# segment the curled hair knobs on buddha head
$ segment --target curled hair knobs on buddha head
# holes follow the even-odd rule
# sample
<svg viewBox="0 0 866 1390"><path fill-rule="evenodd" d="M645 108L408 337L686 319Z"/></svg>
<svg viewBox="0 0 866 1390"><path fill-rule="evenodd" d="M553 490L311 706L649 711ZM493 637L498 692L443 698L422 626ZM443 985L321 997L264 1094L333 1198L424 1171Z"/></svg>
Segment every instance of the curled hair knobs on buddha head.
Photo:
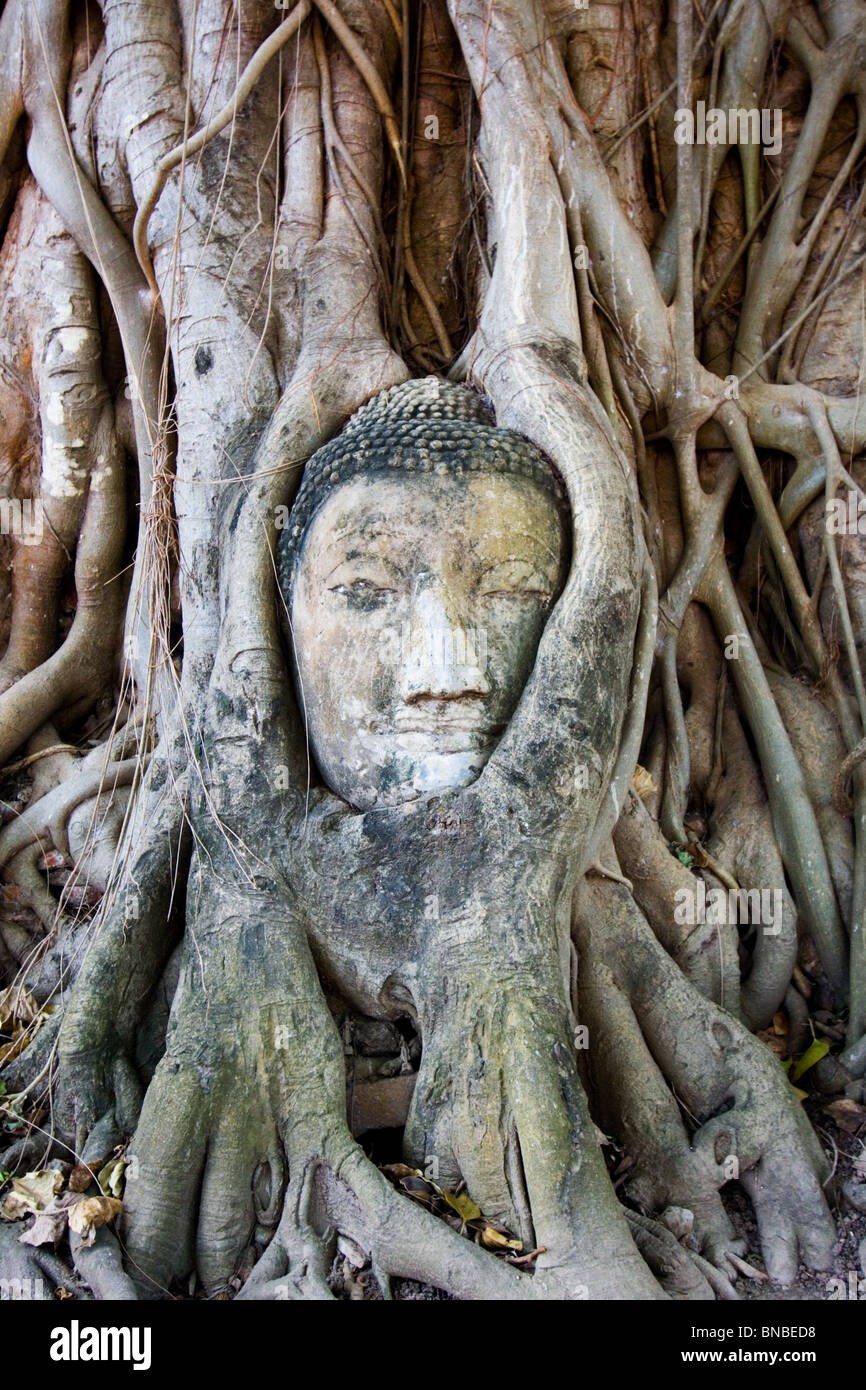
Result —
<svg viewBox="0 0 866 1390"><path fill-rule="evenodd" d="M356 411L341 432L309 458L287 525L279 539L279 574L284 595L290 593L306 531L315 513L336 487L361 475L398 473L460 476L486 472L527 477L551 494L563 511L568 511L564 485L550 462L523 435L495 426L489 407L475 391L431 376L409 381L381 392Z"/></svg>

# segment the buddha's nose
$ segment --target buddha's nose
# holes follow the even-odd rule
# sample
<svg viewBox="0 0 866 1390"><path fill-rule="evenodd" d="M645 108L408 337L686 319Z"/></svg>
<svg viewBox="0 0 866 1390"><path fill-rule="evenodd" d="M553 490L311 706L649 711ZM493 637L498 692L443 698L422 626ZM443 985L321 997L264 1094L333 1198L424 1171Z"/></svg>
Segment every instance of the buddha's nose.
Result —
<svg viewBox="0 0 866 1390"><path fill-rule="evenodd" d="M467 626L465 614L444 583L434 576L420 575L415 585L408 623L404 625L402 638L403 697L408 704L424 700L482 699L490 693L490 687L484 673L486 662L486 634L483 629L473 629Z"/></svg>

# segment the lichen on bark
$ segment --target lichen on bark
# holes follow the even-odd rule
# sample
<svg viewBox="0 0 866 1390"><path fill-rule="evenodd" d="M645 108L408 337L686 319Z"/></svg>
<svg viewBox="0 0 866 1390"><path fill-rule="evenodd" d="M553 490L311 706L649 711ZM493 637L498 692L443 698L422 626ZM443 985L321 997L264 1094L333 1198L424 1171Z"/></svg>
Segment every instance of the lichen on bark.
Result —
<svg viewBox="0 0 866 1390"><path fill-rule="evenodd" d="M339 1239L369 1264L383 1297L396 1277L420 1280L464 1299L730 1297L745 1254L719 1193L738 1180L754 1206L766 1272L782 1286L832 1253L824 1154L776 1057L754 1032L785 1023L792 1056L805 1052L812 1014L848 1020L845 1046L813 1070L818 1086L856 1091L866 1066L862 540L821 526L827 504L861 494L864 417L857 400L864 342L852 277L862 272L862 0L713 8L699 30L688 5L565 5L556 0L385 0L244 1L7 0L0 14L1 462L4 497L42 503L43 536L3 536L10 568L0 678L0 747L11 808L0 841L10 911L0 923L0 967L55 1009L3 1073L22 1110L52 1102L50 1137L89 1164L128 1145L121 1240L85 1268L96 1296L151 1297L197 1285L209 1295L327 1298ZM306 464L370 399L429 374L484 395L489 415L552 463L568 494L570 558L519 703L479 777L437 795L359 809L325 785L292 681L291 596L279 588L279 539ZM486 1219L534 1252L522 1264L473 1243L398 1190L371 1158L346 1096L364 1072L349 1041L374 1019L400 1040L402 1157L453 1194L461 1182ZM781 149L675 143L676 113L697 102L745 108L754 93L786 112ZM681 920L675 904L702 886L780 895L779 931ZM613 1188L597 1127L632 1161L625 1189ZM680 1243L659 1219L670 1207L692 1212L692 1238Z"/></svg>

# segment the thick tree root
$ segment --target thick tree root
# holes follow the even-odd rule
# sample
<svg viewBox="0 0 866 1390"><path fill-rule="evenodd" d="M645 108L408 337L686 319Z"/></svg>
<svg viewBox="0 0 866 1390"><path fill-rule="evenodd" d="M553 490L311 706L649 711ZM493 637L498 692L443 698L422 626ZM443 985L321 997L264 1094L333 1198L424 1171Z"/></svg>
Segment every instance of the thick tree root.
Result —
<svg viewBox="0 0 866 1390"><path fill-rule="evenodd" d="M739 991L736 933L725 922L719 926L712 923L688 921L677 905L695 899L698 884L695 876L673 855L657 824L651 817L639 797L631 792L613 832L613 842L624 873L632 883L635 900L649 921L659 940L681 971L705 996L718 1002L725 994L725 987L733 978L734 988L727 991L727 1000L736 1004Z"/></svg>
<svg viewBox="0 0 866 1390"><path fill-rule="evenodd" d="M62 1128L80 1153L98 1122L114 1134L114 1144L127 1137L135 1126L141 1102L141 1087L130 1060L135 1054L136 1034L151 994L175 943L170 908L178 882L183 876L187 848L182 837L184 821L184 786L165 786L166 770L160 758L151 789L141 796L130 825L123 876L104 901L103 912L85 952L81 953L76 987L72 992L60 1036L57 1115Z"/></svg>
<svg viewBox="0 0 866 1390"><path fill-rule="evenodd" d="M695 1213L695 1229L707 1258L725 1272L737 1273L728 1256L740 1252L717 1192L728 1180L739 1179L753 1200L767 1273L782 1285L792 1283L800 1260L813 1268L828 1268L835 1234L821 1186L828 1173L827 1161L776 1058L735 1019L696 992L657 943L638 908L620 886L592 878L581 891L575 927L580 958L579 1015L589 1028L587 1067L599 1112L636 1161L631 1188L649 1210L682 1205Z"/></svg>
<svg viewBox="0 0 866 1390"><path fill-rule="evenodd" d="M829 797L832 775L863 735L843 672L866 710L855 640L864 613L854 565L802 535L806 570L826 560L832 582L808 595L783 529L818 488L850 481L837 456L865 445L858 396L807 391L811 298L849 247L818 237L858 169L866 128L861 120L816 174L845 96L862 100L862 5L823 4L807 23L784 3L711 12L699 45L716 39L719 104L741 106L785 41L782 70L811 88L800 139L784 143L781 196L763 203L759 156L744 146L727 219L728 146L677 150L663 137L692 65L689 7L678 8L681 92L656 102L643 58L662 21L656 2L623 14L616 45L640 38L636 65L614 46L607 5L585 14L539 0L449 0L442 101L429 87L446 0L428 4L414 36L390 2L305 1L280 25L273 7L253 5L184 48L173 4L103 0L104 51L75 58L65 2L8 0L0 17L0 194L17 158L12 133L25 115L30 173L0 263L3 285L26 286L23 227L41 268L56 260L76 298L42 313L32 384L47 465L65 448L75 493L53 501L41 547L16 553L10 643L0 675L0 761L59 708L74 719L112 677L126 518L119 428L102 387L97 298L85 255L102 275L133 384L142 517L129 619L140 695L151 688L143 635L170 658L168 541L176 518L192 783L200 777L182 964L165 1049L143 1104L134 1058L154 1063L180 928L172 910L187 810L166 784L139 798L147 825L132 835L71 996L6 1075L16 1089L42 1076L59 1029L59 1122L70 1142L95 1158L137 1125L124 1219L138 1288L154 1295L197 1272L212 1295L244 1285L244 1297L329 1297L329 1260L340 1235L368 1253L384 1296L391 1276L418 1278L464 1297L729 1297L741 1255L718 1191L737 1176L753 1200L769 1275L790 1282L799 1258L821 1268L831 1244L820 1150L776 1061L732 1015L760 1027L785 1000L793 1030L806 1022L791 987L798 917L814 938L841 1005L851 959L851 1039L834 1077L862 1073L864 848ZM392 816L357 816L313 787L302 720L289 727L286 665L272 601L276 511L290 503L300 466L359 403L405 376L400 339L440 366L466 320L473 337L452 369L488 392L500 418L548 452L568 485L576 523L572 575L546 631L519 716L470 794ZM497 1261L398 1195L363 1155L346 1128L343 1059L310 950L329 988L377 1017L413 1016L425 1044L406 1133L407 1155L466 1184L486 1212L545 1249L531 1273ZM784 895L781 931L758 935L741 987L735 925L678 921L675 899L697 885L638 802L619 819L615 856L599 835L633 768L636 727L622 731L630 684L641 716L650 663L632 659L641 553L639 481L663 610L652 757L666 839L681 844L694 805L711 832L703 872ZM783 640L832 692L845 743L816 699L766 667L775 636L746 620L731 575L723 523L741 469L761 523L750 556L771 561L765 592ZM43 847L66 851L75 796L53 790L0 834L0 857L49 928L55 909L35 866ZM623 1216L604 1168L581 1083L582 1062L593 1111L635 1160L627 1192L646 1211L689 1207L705 1261L641 1211ZM177 477L157 417L163 338L131 249L96 187L135 238L165 312L176 388ZM654 277L647 249L654 217L640 183L640 122L624 131L639 76L648 102L657 206L670 206ZM24 468L36 443L26 392L3 388L2 451ZM478 243L478 286L446 284L450 249L468 219ZM107 1234L86 1275L98 1296L131 1296ZM777 508L752 443L790 452L798 469ZM60 574L73 556L79 610L65 644L54 652ZM718 677L729 636L742 648L729 669L764 779ZM66 956L63 930L40 968L65 990L86 951ZM666 498L664 449L647 457L641 422L649 409L675 455ZM571 949L567 922L575 879L600 854L608 874L582 886ZM459 45L476 98L479 139L456 92ZM694 358L695 292L709 282L702 318L711 373ZM85 72L99 105L95 128L82 118L76 75ZM740 330L709 315L725 287L727 307L743 296ZM841 614L847 666L833 660L828 600ZM32 940L9 928L4 961L27 961ZM189 117L212 101L220 118L190 135ZM412 93L411 39L426 68L417 101ZM862 828L866 772L855 770L855 825ZM56 427L72 376L81 406ZM439 115L448 148L427 140L426 118ZM697 456L697 432L705 423L719 454ZM9 321L36 319L22 294ZM729 365L743 399L722 398ZM244 100L244 140L227 132ZM595 134L617 144L606 168ZM383 235L395 200L396 246ZM769 344L792 314L788 343ZM402 109L391 105L402 65Z"/></svg>

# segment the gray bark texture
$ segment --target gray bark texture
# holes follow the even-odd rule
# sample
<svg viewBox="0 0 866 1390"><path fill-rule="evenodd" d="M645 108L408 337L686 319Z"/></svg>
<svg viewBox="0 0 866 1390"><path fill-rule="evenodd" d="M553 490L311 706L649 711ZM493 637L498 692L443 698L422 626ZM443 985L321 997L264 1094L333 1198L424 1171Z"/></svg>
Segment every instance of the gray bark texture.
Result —
<svg viewBox="0 0 866 1390"><path fill-rule="evenodd" d="M96 1298L237 1297L249 1299L392 1297L407 1278L465 1300L733 1298L749 1254L780 1288L833 1261L828 1159L787 1072L820 1036L833 1044L797 1083L817 1096L866 1101L866 621L864 339L865 0L722 0L708 10L660 0L401 0L5 0L0 5L0 740L0 1062L1 1168L16 1177L60 1159L67 1191L122 1198L114 1223L49 1248L20 1242L23 1215L0 1222L0 1273L49 1287L73 1276ZM307 461L379 392L431 374L481 394L500 428L522 435L553 465L568 496L570 560L516 710L477 780L431 796L358 811L319 776L297 685L278 543ZM682 118L702 104L732 118L716 141L680 142ZM748 1250L729 1213L732 1182L752 1203L760 1249ZM754 106L780 121L778 143L744 134ZM737 916L746 897L776 905L769 921ZM726 916L683 914L684 903L726 900ZM123 1157L122 1189L105 1165Z"/></svg>

